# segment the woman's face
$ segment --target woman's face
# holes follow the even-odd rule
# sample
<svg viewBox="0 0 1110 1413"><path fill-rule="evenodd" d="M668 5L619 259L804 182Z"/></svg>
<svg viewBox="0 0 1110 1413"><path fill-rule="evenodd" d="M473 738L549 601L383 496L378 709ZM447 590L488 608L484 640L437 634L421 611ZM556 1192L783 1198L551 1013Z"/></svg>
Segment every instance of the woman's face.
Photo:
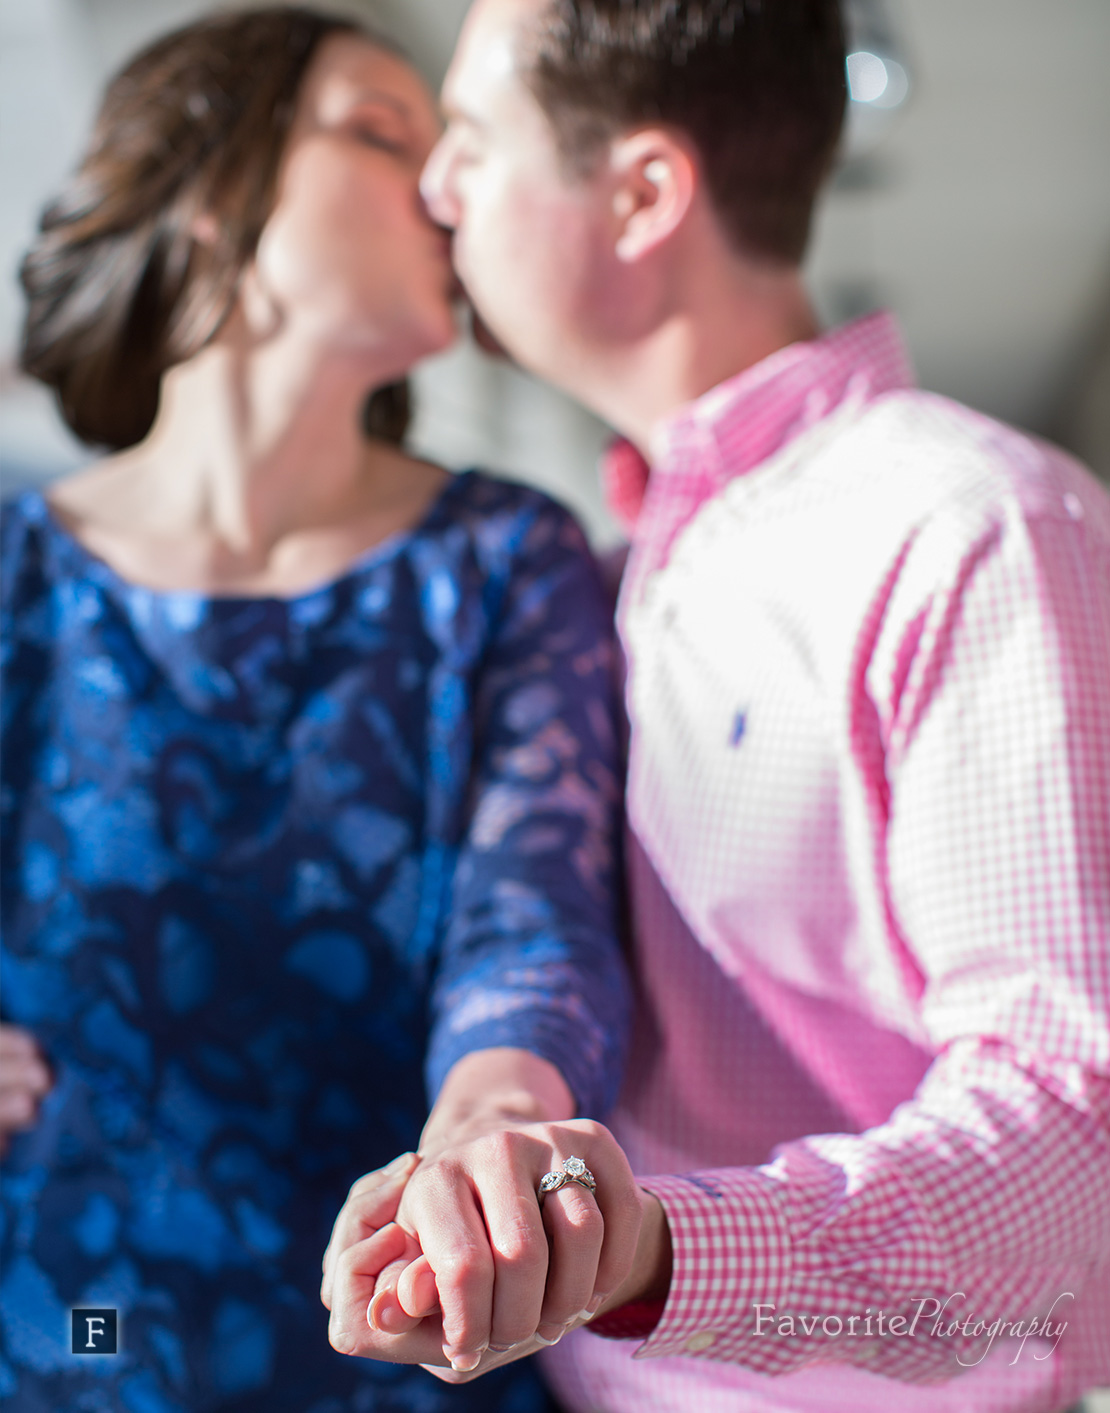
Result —
<svg viewBox="0 0 1110 1413"><path fill-rule="evenodd" d="M276 199L243 286L243 309L249 322L258 325L278 318L284 327L371 361L382 381L401 375L416 361L447 346L456 336L451 304L455 289L447 236L429 220L417 190L420 171L440 132L436 108L421 79L405 62L354 35L339 34L324 41L305 75L278 179Z"/></svg>

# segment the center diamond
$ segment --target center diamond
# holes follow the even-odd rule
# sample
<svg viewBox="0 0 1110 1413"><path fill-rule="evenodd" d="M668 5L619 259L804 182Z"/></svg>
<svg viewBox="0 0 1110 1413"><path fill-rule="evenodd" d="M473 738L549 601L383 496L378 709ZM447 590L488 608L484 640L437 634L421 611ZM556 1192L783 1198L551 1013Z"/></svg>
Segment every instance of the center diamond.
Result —
<svg viewBox="0 0 1110 1413"><path fill-rule="evenodd" d="M586 1173L587 1169L584 1161L577 1157L573 1156L566 1160L563 1166L565 1171L572 1176L579 1177Z"/></svg>

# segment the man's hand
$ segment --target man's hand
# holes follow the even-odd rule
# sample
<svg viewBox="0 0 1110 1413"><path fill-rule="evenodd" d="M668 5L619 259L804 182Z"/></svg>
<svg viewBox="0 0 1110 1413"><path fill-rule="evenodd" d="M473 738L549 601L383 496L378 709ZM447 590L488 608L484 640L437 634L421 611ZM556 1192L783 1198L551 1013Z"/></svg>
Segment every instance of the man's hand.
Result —
<svg viewBox="0 0 1110 1413"><path fill-rule="evenodd" d="M404 1153L384 1167L365 1175L353 1184L334 1225L332 1235L323 1257L322 1270L321 1299L326 1308L331 1310L333 1302L332 1292L339 1258L348 1251L363 1245L393 1223L406 1183L421 1161L415 1153ZM399 1249L381 1260L380 1270L401 1253ZM379 1244L373 1248L376 1253L389 1249ZM417 1252L408 1253L410 1261Z"/></svg>
<svg viewBox="0 0 1110 1413"><path fill-rule="evenodd" d="M10 1135L28 1128L34 1124L42 1097L49 1091L52 1082L50 1072L34 1039L25 1030L0 1022L0 1156L6 1151Z"/></svg>

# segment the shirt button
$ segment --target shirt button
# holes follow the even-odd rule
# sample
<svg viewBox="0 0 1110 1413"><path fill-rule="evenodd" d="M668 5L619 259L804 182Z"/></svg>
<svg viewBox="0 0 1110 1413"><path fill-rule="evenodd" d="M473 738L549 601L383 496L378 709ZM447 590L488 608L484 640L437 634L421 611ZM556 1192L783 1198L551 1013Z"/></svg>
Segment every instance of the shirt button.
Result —
<svg viewBox="0 0 1110 1413"><path fill-rule="evenodd" d="M707 1330L696 1333L687 1339L684 1346L685 1353L696 1354L706 1351L716 1343L718 1336L717 1332Z"/></svg>

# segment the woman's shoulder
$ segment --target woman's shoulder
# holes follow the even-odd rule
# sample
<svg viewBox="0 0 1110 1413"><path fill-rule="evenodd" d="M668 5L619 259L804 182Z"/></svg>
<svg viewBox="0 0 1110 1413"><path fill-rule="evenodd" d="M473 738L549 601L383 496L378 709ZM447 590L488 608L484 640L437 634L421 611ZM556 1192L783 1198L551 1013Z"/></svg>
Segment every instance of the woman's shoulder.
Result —
<svg viewBox="0 0 1110 1413"><path fill-rule="evenodd" d="M449 493L448 519L455 524L464 526L481 559L491 555L507 565L543 550L558 548L567 554L593 561L585 534L571 510L549 494L533 485L478 469L472 469L459 474Z"/></svg>
<svg viewBox="0 0 1110 1413"><path fill-rule="evenodd" d="M39 490L27 490L0 503L0 596L6 614L31 591L34 598L46 588L49 580L49 545L51 522L45 499Z"/></svg>
<svg viewBox="0 0 1110 1413"><path fill-rule="evenodd" d="M545 516L577 523L571 511L556 498L533 484L499 473L491 472L481 468L471 468L457 474L454 479L461 501L478 515L493 513L533 516Z"/></svg>

